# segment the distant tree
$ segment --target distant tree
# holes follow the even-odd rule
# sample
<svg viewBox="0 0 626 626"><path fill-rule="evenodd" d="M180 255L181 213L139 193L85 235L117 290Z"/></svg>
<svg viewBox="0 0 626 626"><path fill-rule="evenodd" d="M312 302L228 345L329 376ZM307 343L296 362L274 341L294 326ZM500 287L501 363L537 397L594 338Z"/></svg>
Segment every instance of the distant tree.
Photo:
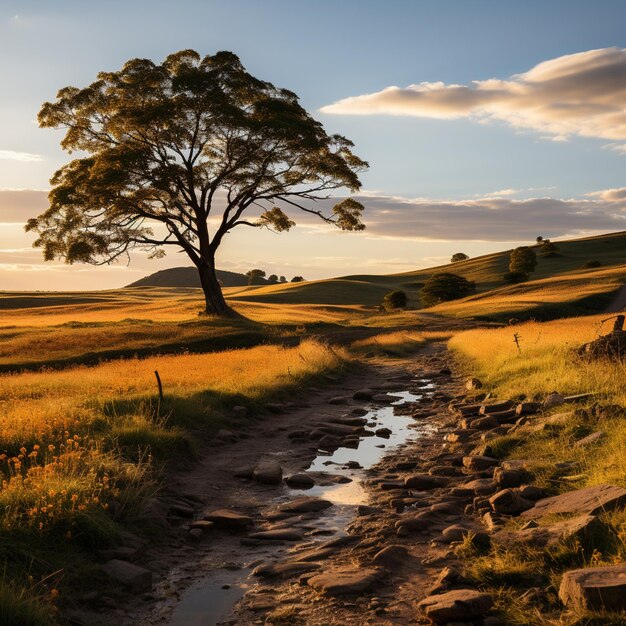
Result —
<svg viewBox="0 0 626 626"><path fill-rule="evenodd" d="M459 275L445 272L434 275L425 281L424 285L419 293L420 299L423 305L427 306L431 306L441 302L458 299L470 295L475 292L475 283Z"/></svg>
<svg viewBox="0 0 626 626"><path fill-rule="evenodd" d="M529 274L533 272L537 264L537 260L535 252L527 246L523 246L515 249L511 252L509 266L509 271L513 273L522 273Z"/></svg>
<svg viewBox="0 0 626 626"><path fill-rule="evenodd" d="M279 282L282 283L286 283L287 281L286 277L282 275L279 278Z"/></svg>
<svg viewBox="0 0 626 626"><path fill-rule="evenodd" d="M382 305L386 310L390 310L401 309L406 307L408 303L408 298L405 292L401 290L395 290L386 294L383 299Z"/></svg>
<svg viewBox="0 0 626 626"><path fill-rule="evenodd" d="M291 280L292 283L304 282L306 280L301 276L294 276Z"/></svg>
<svg viewBox="0 0 626 626"><path fill-rule="evenodd" d="M204 293L206 312L222 316L236 315L225 301L216 274L216 253L225 235L240 225L287 232L295 223L284 211L309 213L343 230L362 231L362 205L351 197L340 201L327 214L310 204L340 189L359 190L359 175L368 165L352 152L353 143L338 134L330 135L299 103L296 94L249 75L235 54L225 51L203 57L191 49L168 55L161 65L147 59L131 59L118 71L100 73L97 80L85 88L65 87L58 92L56 101L44 103L37 118L41 127L63 130L62 148L78 155L52 176L48 210L27 222L26 229L39 235L33 245L42 248L45 260L63 259L68 263L106 264L127 256L132 248L146 249L153 256L162 256L166 247L183 250L197 269Z"/></svg>
<svg viewBox="0 0 626 626"><path fill-rule="evenodd" d="M265 283L264 278L266 275L266 271L259 269L253 269L245 273L248 278L248 285L257 285Z"/></svg>
<svg viewBox="0 0 626 626"><path fill-rule="evenodd" d="M469 258L469 256L464 253L459 253L452 254L451 261L452 262L458 262L462 261L470 259Z"/></svg>
<svg viewBox="0 0 626 626"><path fill-rule="evenodd" d="M272 274L267 278L267 282L270 284L274 284L278 283L278 277L276 274Z"/></svg>
<svg viewBox="0 0 626 626"><path fill-rule="evenodd" d="M544 240L544 241L540 248L540 252L543 257L553 257L558 256L559 252L558 246L554 243L548 240Z"/></svg>
<svg viewBox="0 0 626 626"><path fill-rule="evenodd" d="M503 279L507 282L513 284L529 281L530 276L528 273L519 271L509 271L503 275Z"/></svg>
<svg viewBox="0 0 626 626"><path fill-rule="evenodd" d="M536 241L538 244L543 242L544 240L545 239L541 236L537 236L536 239Z"/></svg>

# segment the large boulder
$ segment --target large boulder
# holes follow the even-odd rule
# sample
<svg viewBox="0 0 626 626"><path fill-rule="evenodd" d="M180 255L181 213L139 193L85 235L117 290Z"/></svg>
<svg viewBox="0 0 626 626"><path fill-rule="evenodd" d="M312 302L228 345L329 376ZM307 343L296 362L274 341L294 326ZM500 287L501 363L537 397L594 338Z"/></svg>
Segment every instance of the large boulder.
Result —
<svg viewBox="0 0 626 626"><path fill-rule="evenodd" d="M258 462L254 468L252 474L254 480L260 483L269 484L278 484L282 482L283 474L280 464L273 460L269 459L265 459Z"/></svg>
<svg viewBox="0 0 626 626"><path fill-rule="evenodd" d="M542 499L536 502L534 507L522 513L522 517L530 519L559 513L582 514L594 515L604 510L612 510L626 504L626 488L604 484L585 488Z"/></svg>
<svg viewBox="0 0 626 626"><path fill-rule="evenodd" d="M493 606L493 599L489 594L470 589L456 589L448 592L427 597L418 603L417 607L430 619L437 624L444 624L450 622L463 622L484 616Z"/></svg>
<svg viewBox="0 0 626 626"><path fill-rule="evenodd" d="M626 611L626 563L620 565L581 569L568 571L563 576L559 592L559 597L564 604L576 609L591 610Z"/></svg>
<svg viewBox="0 0 626 626"><path fill-rule="evenodd" d="M533 503L522 497L518 491L507 488L498 492L489 498L489 502L494 512L499 514L510 515L517 515L533 507Z"/></svg>

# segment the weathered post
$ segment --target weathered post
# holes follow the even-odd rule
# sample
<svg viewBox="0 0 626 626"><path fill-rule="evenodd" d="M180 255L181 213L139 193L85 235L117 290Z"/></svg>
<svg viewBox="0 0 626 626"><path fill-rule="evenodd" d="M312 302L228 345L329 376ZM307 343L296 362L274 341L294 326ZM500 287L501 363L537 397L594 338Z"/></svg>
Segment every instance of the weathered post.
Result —
<svg viewBox="0 0 626 626"><path fill-rule="evenodd" d="M623 332L623 328L626 317L623 315L617 315L614 324L612 332L614 333L618 333Z"/></svg>

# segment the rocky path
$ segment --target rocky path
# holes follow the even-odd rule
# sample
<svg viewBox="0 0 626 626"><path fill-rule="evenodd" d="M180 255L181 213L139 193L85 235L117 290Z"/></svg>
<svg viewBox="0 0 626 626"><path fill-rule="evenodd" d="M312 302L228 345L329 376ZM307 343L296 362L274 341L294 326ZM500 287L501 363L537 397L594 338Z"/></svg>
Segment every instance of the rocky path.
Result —
<svg viewBox="0 0 626 626"><path fill-rule="evenodd" d="M549 544L569 535L582 536L596 522L597 511L626 502L626 490L605 485L549 499L539 488L525 484L529 476L523 461L502 462L490 457L489 438L511 430L540 428L552 418L536 417L542 408L565 399L551 396L544 403L466 404L466 382L450 372L444 345L432 344L411 360L371 363L342 381L328 379L328 389L307 389L306 399L266 407L275 415L263 418L237 435L223 430L192 469L175 473L145 512L159 532L147 547L131 537L104 567L119 584L119 595L90 597L90 612L75 612L76 622L186 626L225 624L278 624L337 625L449 623L495 626L506 623L492 611L493 599L464 580L454 549L460 542ZM564 577L563 603L584 603L587 570ZM502 523L520 514L527 522L517 533L499 531ZM542 524L556 512L567 517L561 523ZM611 583L621 572L596 572Z"/></svg>

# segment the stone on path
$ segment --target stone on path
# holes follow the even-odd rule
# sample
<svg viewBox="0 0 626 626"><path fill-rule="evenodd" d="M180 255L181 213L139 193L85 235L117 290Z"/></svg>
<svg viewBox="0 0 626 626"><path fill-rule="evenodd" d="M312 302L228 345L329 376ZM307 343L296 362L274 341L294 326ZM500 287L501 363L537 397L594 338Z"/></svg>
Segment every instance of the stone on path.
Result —
<svg viewBox="0 0 626 626"><path fill-rule="evenodd" d="M397 401L401 399L401 397L396 395L385 393L379 393L372 396L371 400L377 403L390 404Z"/></svg>
<svg viewBox="0 0 626 626"><path fill-rule="evenodd" d="M590 515L583 515L549 525L540 526L531 521L527 523L535 525L518 531L502 530L494 534L491 539L499 545L506 547L513 547L525 544L540 547L547 547L552 546L564 539L571 537L575 537L581 540L587 539L600 524L597 517Z"/></svg>
<svg viewBox="0 0 626 626"><path fill-rule="evenodd" d="M522 402L516 406L515 410L517 415L528 415L537 413L542 407L542 404L538 402Z"/></svg>
<svg viewBox="0 0 626 626"><path fill-rule="evenodd" d="M257 532L249 534L249 538L263 540L286 541L299 541L303 539L303 536L301 532L295 529L289 528L284 529L275 529Z"/></svg>
<svg viewBox="0 0 626 626"><path fill-rule="evenodd" d="M349 399L347 396L333 396L335 397L331 397L328 401L328 404L335 405L340 405L347 404Z"/></svg>
<svg viewBox="0 0 626 626"><path fill-rule="evenodd" d="M361 400L365 401L373 399L372 398L377 392L371 389L362 389L356 391L353 395L353 400Z"/></svg>
<svg viewBox="0 0 626 626"><path fill-rule="evenodd" d="M450 622L466 622L472 619L481 617L489 611L493 604L492 598L489 594L470 589L459 589L428 597L419 602L417 606L429 619L438 624L444 624Z"/></svg>
<svg viewBox="0 0 626 626"><path fill-rule="evenodd" d="M313 487L315 483L312 477L307 474L303 473L297 473L285 478L285 483L290 487L300 489L307 489Z"/></svg>
<svg viewBox="0 0 626 626"><path fill-rule="evenodd" d="M518 491L506 488L498 492L489 498L489 502L494 512L499 514L512 515L517 515L533 507L533 503L522 497Z"/></svg>
<svg viewBox="0 0 626 626"><path fill-rule="evenodd" d="M278 507L280 512L285 513L291 513L295 514L299 513L316 512L321 511L332 506L332 502L321 498L303 496L301 497L282 504Z"/></svg>
<svg viewBox="0 0 626 626"><path fill-rule="evenodd" d="M480 389L483 387L483 383L478 379L473 377L469 379L468 379L465 384L465 388L468 390L475 390Z"/></svg>
<svg viewBox="0 0 626 626"><path fill-rule="evenodd" d="M465 537L473 531L464 526L460 524L455 524L446 528L442 532L443 537L449 542L456 542L463 541Z"/></svg>
<svg viewBox="0 0 626 626"><path fill-rule="evenodd" d="M270 459L263 460L260 460L256 465L253 471L253 479L259 483L270 484L278 484L282 482L282 469L279 463Z"/></svg>
<svg viewBox="0 0 626 626"><path fill-rule="evenodd" d="M543 408L548 409L559 406L565 403L566 399L562 395L557 392L553 392L547 396L543 402Z"/></svg>
<svg viewBox="0 0 626 626"><path fill-rule="evenodd" d="M493 478L500 489L514 487L518 487L527 482L530 476L528 472L522 469L518 470L509 470L499 467L494 470Z"/></svg>
<svg viewBox="0 0 626 626"><path fill-rule="evenodd" d="M485 456L476 455L474 456L467 456L463 458L463 465L468 469L474 471L482 471L498 465L499 465L499 460L491 457Z"/></svg>
<svg viewBox="0 0 626 626"><path fill-rule="evenodd" d="M626 564L620 565L573 570L566 572L563 576L559 592L559 597L564 604L581 610L597 610L622 611L626 609Z"/></svg>
<svg viewBox="0 0 626 626"><path fill-rule="evenodd" d="M135 592L143 592L150 591L152 586L152 573L148 570L128 562L116 559L112 559L103 565L102 568L109 577L124 587Z"/></svg>
<svg viewBox="0 0 626 626"><path fill-rule="evenodd" d="M333 596L340 596L360 593L368 590L382 575L381 570L373 568L353 568L344 567L327 570L325 573L315 575L308 580L308 585L317 591Z"/></svg>
<svg viewBox="0 0 626 626"><path fill-rule="evenodd" d="M318 570L322 567L319 563L312 562L290 561L279 562L259 565L252 572L253 576L264 578L287 578Z"/></svg>
<svg viewBox="0 0 626 626"><path fill-rule="evenodd" d="M213 522L218 526L223 527L240 530L252 524L252 518L244 514L228 509L217 509L204 514L204 519Z"/></svg>
<svg viewBox="0 0 626 626"><path fill-rule="evenodd" d="M416 474L406 478L404 482L404 486L410 489L421 491L432 490L444 486L447 482L443 477L428 475L430 474Z"/></svg>
<svg viewBox="0 0 626 626"><path fill-rule="evenodd" d="M521 514L523 518L531 519L553 514L564 513L595 515L603 510L612 510L626 504L626 489L614 485L603 484L565 493L560 495L544 498L536 502L534 507Z"/></svg>
<svg viewBox="0 0 626 626"><path fill-rule="evenodd" d="M375 554L370 563L375 566L388 567L396 567L406 561L409 555L407 548L399 545L388 545Z"/></svg>

